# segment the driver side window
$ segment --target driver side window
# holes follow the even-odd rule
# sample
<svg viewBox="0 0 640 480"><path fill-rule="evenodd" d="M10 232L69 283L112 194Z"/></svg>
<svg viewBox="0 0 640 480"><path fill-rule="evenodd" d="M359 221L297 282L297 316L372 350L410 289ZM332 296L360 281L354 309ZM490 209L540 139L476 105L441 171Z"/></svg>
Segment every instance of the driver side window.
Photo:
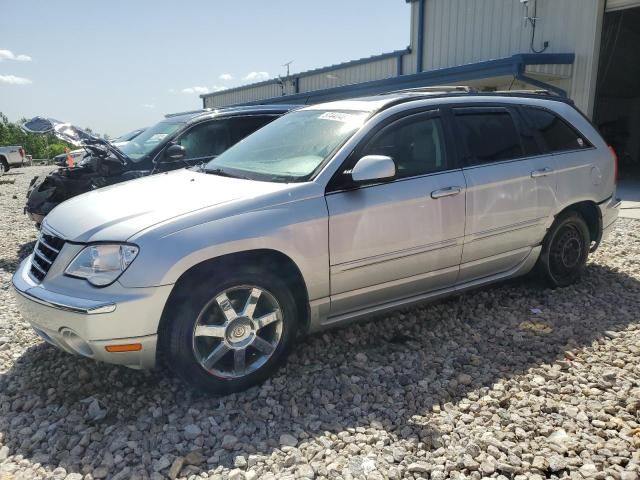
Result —
<svg viewBox="0 0 640 480"><path fill-rule="evenodd" d="M440 118L435 116L431 113L417 114L397 121L391 124L378 133L366 147L360 156L369 155L382 155L391 157L395 161L397 172L397 178L405 178L427 174L446 169L446 154L442 122Z"/></svg>
<svg viewBox="0 0 640 480"><path fill-rule="evenodd" d="M228 120L218 120L197 125L192 128L180 137L177 143L183 146L186 151L186 160L203 159L209 159L222 153L231 145L229 126Z"/></svg>

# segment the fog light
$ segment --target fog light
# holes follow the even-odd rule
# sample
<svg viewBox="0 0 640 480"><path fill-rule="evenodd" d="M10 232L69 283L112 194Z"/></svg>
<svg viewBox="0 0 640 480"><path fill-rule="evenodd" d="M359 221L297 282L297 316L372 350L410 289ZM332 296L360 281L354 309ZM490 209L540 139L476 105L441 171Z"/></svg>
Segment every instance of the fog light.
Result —
<svg viewBox="0 0 640 480"><path fill-rule="evenodd" d="M93 352L87 342L86 342L78 335L70 329L66 328L60 331L62 338L62 342L70 349L74 352L87 357L93 357Z"/></svg>
<svg viewBox="0 0 640 480"><path fill-rule="evenodd" d="M142 343L134 343L132 344L109 345L105 346L106 351L111 353L128 352L138 351L142 350Z"/></svg>

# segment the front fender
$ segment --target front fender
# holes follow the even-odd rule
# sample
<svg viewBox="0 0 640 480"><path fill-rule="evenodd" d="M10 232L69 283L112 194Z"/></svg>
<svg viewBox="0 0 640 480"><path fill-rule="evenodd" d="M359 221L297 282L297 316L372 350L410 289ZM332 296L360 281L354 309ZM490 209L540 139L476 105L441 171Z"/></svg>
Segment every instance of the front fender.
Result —
<svg viewBox="0 0 640 480"><path fill-rule="evenodd" d="M324 197L316 197L239 214L189 227L160 237L155 237L152 233L130 240L140 246L140 253L119 281L124 285L130 287L160 286L175 283L185 271L202 262L225 255L260 249L268 249L280 252L292 259L299 269L305 281L310 300L326 297L329 292L328 213Z"/></svg>

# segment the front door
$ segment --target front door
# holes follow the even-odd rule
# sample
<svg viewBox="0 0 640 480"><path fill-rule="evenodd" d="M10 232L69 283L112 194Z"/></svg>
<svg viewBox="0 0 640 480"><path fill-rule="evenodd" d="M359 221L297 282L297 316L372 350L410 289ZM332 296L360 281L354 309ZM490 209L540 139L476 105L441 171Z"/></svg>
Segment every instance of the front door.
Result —
<svg viewBox="0 0 640 480"><path fill-rule="evenodd" d="M354 152L356 159L368 155L385 155L394 159L397 171L396 178L388 182L333 191L329 189L326 198L329 214L330 273L331 277L331 316L340 315L453 285L457 279L463 239L465 215L465 183L462 171L452 163L452 156L448 154L443 121L438 111L428 111L410 115L396 120L381 129L368 141ZM346 170L342 175L350 175Z"/></svg>
<svg viewBox="0 0 640 480"><path fill-rule="evenodd" d="M240 116L209 120L195 125L179 136L175 143L182 145L185 149L186 153L184 160L177 162L165 162L160 164L160 169L166 169L181 168L187 165L194 165L206 162L219 155L236 143L278 117L269 115L255 115L253 116Z"/></svg>

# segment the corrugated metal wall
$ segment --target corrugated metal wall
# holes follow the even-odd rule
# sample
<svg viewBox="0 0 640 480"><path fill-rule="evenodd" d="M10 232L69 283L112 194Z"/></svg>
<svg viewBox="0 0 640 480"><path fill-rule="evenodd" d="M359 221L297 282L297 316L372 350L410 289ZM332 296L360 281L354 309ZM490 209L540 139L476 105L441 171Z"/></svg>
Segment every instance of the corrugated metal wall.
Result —
<svg viewBox="0 0 640 480"><path fill-rule="evenodd" d="M329 69L305 75L299 76L299 92L301 93L383 79L396 76L398 71L398 57L390 57L379 60L375 60L341 68ZM274 80L231 90L227 92L223 91L205 97L205 107L209 108L235 104L275 97L282 95L282 86ZM292 80L286 80L285 85L285 94L291 94L296 93Z"/></svg>
<svg viewBox="0 0 640 480"><path fill-rule="evenodd" d="M205 97L204 107L208 108L212 108L252 101L259 100L266 98L270 98L282 95L282 89L281 84L275 83L261 84L252 86L248 88L234 90L227 92L218 92L214 95ZM292 87L288 86L287 93L293 93Z"/></svg>
<svg viewBox="0 0 640 480"><path fill-rule="evenodd" d="M428 70L448 67L507 57L517 53L530 53L531 25L525 26L525 10L519 0L426 0L425 16L424 69ZM543 41L550 41L548 53L576 53L576 59L572 70L573 76L569 94L586 113L592 111L604 0L530 0L529 14L533 13L533 2L537 1L537 22L535 48L540 49ZM550 73L542 69L539 73Z"/></svg>
<svg viewBox="0 0 640 480"><path fill-rule="evenodd" d="M308 76L304 76L300 78L300 92L307 92L340 86L393 77L397 75L397 58L388 58L383 60L366 63L345 68L341 68Z"/></svg>
<svg viewBox="0 0 640 480"><path fill-rule="evenodd" d="M403 74L412 74L417 73L417 43L419 18L418 13L418 2L411 2L410 39L410 45L411 53L403 55Z"/></svg>

